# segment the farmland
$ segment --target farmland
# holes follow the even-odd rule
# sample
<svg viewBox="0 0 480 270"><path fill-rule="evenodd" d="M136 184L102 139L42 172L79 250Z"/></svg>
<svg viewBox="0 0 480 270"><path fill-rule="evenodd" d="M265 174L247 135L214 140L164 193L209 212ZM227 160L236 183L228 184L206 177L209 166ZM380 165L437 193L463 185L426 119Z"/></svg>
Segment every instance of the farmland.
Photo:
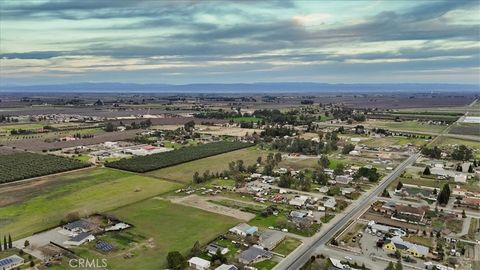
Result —
<svg viewBox="0 0 480 270"><path fill-rule="evenodd" d="M404 131L417 132L421 132L438 133L444 130L447 126L440 125L436 125L415 121L407 121L397 122L389 121L373 120L369 120L365 125L377 128L384 128L394 130Z"/></svg>
<svg viewBox="0 0 480 270"><path fill-rule="evenodd" d="M159 269L159 266L164 266L166 262L166 256L169 251L177 250L185 254L193 245L198 240L202 245L216 238L216 236L227 231L231 227L240 222L240 221L230 217L215 214L186 206L174 204L159 198L154 198L118 209L109 213L125 221L137 225L131 229L131 234L138 234L143 236L143 239L152 239L153 245L133 252L134 256L128 260L128 265L122 256L115 256L107 257L109 265L112 269L130 269L133 264L139 269Z"/></svg>
<svg viewBox="0 0 480 270"><path fill-rule="evenodd" d="M8 205L0 208L0 231L11 233L14 238L19 238L23 236L27 236L39 231L56 225L70 213L77 213L84 216L97 212L109 211L134 202L173 190L181 186L174 183L137 175L127 172L105 169L93 169L91 170L62 175L52 176L52 181L58 182L53 186L36 192L35 197L26 196L25 200ZM0 193L9 188L1 188ZM64 184L57 183L63 181L67 182ZM18 190L13 192L22 193Z"/></svg>
<svg viewBox="0 0 480 270"><path fill-rule="evenodd" d="M152 171L147 174L156 177L188 183L192 181L193 174L197 171L201 173L207 170L211 172L219 172L228 169L228 163L232 161L243 160L247 164L253 164L259 156L266 156L265 152L254 148L247 148L226 153L205 158L157 170Z"/></svg>
<svg viewBox="0 0 480 270"><path fill-rule="evenodd" d="M129 159L125 159L113 162L107 164L108 167L116 168L136 172L146 172L171 166L187 162L232 151L251 146L253 144L247 143L222 141L224 142L218 142L196 146L178 149L173 151L163 153L155 154L148 156L136 157Z"/></svg>
<svg viewBox="0 0 480 270"><path fill-rule="evenodd" d="M0 183L4 183L24 179L72 170L90 166L86 163L62 157L48 155L44 155L32 153L17 153L13 154L0 156Z"/></svg>

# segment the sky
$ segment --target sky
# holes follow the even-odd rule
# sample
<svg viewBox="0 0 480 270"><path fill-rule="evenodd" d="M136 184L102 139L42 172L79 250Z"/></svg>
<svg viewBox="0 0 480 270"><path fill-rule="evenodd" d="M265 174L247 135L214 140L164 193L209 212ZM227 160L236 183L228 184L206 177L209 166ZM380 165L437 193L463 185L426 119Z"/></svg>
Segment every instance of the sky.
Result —
<svg viewBox="0 0 480 270"><path fill-rule="evenodd" d="M462 1L413 0L329 1L243 1L197 0L193 1L127 0L105 1L93 0L36 0L0 0L0 85L56 84L82 82L162 83L172 84L211 83L300 82L353 83L457 83L480 84L480 0Z"/></svg>

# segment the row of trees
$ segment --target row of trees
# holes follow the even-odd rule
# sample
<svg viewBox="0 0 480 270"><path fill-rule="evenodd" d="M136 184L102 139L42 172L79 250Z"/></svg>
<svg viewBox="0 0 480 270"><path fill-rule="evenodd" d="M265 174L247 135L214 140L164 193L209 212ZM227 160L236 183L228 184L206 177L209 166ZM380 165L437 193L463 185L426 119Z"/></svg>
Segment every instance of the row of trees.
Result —
<svg viewBox="0 0 480 270"><path fill-rule="evenodd" d="M7 241L7 236L5 235L4 234L3 241L3 250L5 250L13 248L12 239L10 234L8 234L8 240ZM0 251L2 251L2 242L0 238Z"/></svg>
<svg viewBox="0 0 480 270"><path fill-rule="evenodd" d="M228 152L252 146L252 144L250 143L223 141L216 142L194 146L186 147L167 152L158 153L146 156L139 156L128 159L122 159L118 161L106 163L106 166L130 171L139 172L141 173L167 167L203 158Z"/></svg>
<svg viewBox="0 0 480 270"><path fill-rule="evenodd" d="M300 138L281 138L272 142L271 147L275 150L291 153L299 153L307 155L314 155L325 154L338 149L337 143L337 139L322 140L316 141L311 140L307 140Z"/></svg>

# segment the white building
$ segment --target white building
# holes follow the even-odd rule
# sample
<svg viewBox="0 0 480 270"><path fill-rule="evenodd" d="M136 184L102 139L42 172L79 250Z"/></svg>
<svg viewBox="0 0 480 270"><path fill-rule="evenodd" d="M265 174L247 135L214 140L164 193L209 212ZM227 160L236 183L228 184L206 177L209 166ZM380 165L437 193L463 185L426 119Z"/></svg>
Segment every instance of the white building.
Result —
<svg viewBox="0 0 480 270"><path fill-rule="evenodd" d="M192 258L188 260L189 267L191 267L197 270L207 270L211 265L210 261L197 257L192 257Z"/></svg>

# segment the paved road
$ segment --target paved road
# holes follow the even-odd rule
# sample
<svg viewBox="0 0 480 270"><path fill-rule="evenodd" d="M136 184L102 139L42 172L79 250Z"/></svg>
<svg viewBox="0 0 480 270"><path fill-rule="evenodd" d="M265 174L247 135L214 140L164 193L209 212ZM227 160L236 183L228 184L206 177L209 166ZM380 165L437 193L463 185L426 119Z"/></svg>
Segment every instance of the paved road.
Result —
<svg viewBox="0 0 480 270"><path fill-rule="evenodd" d="M331 223L326 224L326 226L330 226L325 230L321 231L311 238L313 239L306 243L292 253L278 264L276 265L275 270L289 269L288 270L298 269L306 263L314 253L316 248L325 244L351 220L360 216L371 204L382 191L392 182L403 173L406 168L414 163L420 155L420 153L416 153L411 156L394 169L390 174L384 177L377 187L368 192L344 211L343 215L337 219L332 220Z"/></svg>

